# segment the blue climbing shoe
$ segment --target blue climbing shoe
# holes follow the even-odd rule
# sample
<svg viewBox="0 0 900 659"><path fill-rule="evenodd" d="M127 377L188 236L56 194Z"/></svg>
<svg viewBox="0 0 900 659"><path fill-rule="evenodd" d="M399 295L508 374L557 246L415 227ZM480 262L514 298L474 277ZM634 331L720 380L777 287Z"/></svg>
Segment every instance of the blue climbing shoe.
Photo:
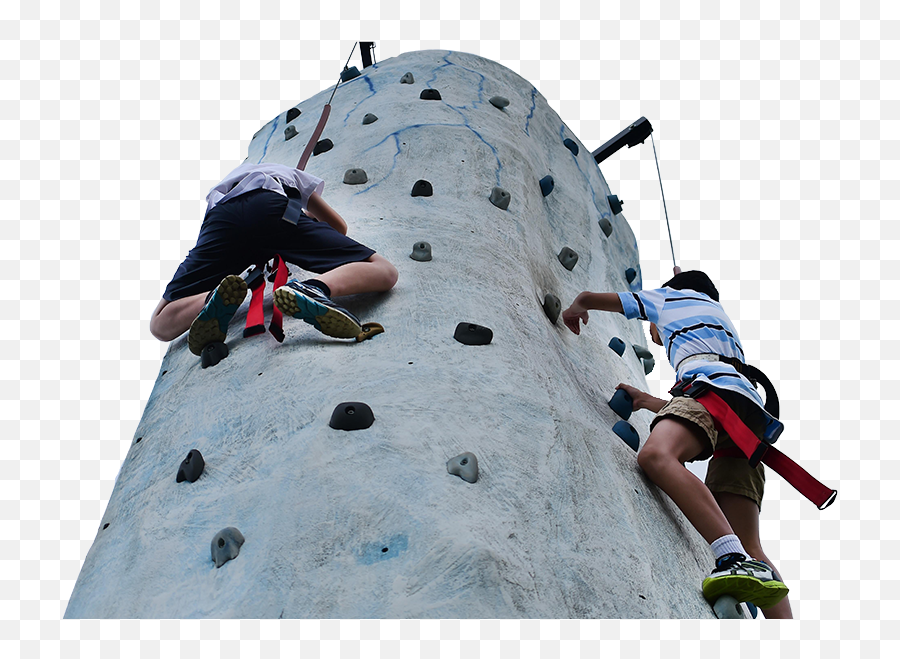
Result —
<svg viewBox="0 0 900 659"><path fill-rule="evenodd" d="M702 587L703 595L708 601L713 602L723 595L730 595L740 602L749 602L762 609L768 608L778 603L788 594L789 590L774 571L763 561L749 560L741 553L731 553L719 558L713 571L703 582Z"/></svg>
<svg viewBox="0 0 900 659"><path fill-rule="evenodd" d="M190 327L188 338L188 345L191 352L196 355L200 356L205 346L214 342L223 342L227 335L227 328L229 323L246 296L248 288L247 284L243 278L237 275L227 275L209 297L205 305Z"/></svg>
<svg viewBox="0 0 900 659"><path fill-rule="evenodd" d="M363 331L359 320L349 312L333 302L316 287L304 284L295 279L274 291L274 304L284 314L303 320L328 336L338 338L357 338Z"/></svg>

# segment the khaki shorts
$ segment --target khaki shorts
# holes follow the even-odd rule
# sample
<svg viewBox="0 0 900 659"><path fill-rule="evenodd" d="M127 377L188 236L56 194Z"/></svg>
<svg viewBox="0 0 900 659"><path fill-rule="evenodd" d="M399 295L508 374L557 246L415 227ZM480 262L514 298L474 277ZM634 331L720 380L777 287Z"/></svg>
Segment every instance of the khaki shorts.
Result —
<svg viewBox="0 0 900 659"><path fill-rule="evenodd" d="M705 483L711 492L726 492L745 496L755 501L760 509L764 490L765 477L762 462L754 468L749 467L749 461L744 457L718 457L709 462ZM688 462L704 460L710 457L714 450L736 447L735 443L724 430L717 431L712 417L702 404L689 397L675 397L661 409L651 423L651 430L661 418L671 417L684 421L694 430L701 442L709 446ZM756 406L738 394L717 391L716 393L727 402L757 436L762 438L762 427L752 421L746 421L753 418L752 408Z"/></svg>

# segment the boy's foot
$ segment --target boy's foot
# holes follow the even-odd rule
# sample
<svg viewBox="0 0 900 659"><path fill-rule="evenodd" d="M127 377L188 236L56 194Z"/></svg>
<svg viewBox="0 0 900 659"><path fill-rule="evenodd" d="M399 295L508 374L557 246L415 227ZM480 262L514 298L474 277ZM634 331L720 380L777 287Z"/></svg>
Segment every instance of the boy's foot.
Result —
<svg viewBox="0 0 900 659"><path fill-rule="evenodd" d="M274 291L274 304L284 314L303 320L328 336L339 338L356 338L362 331L361 323L355 316L333 302L316 287L293 280Z"/></svg>
<svg viewBox="0 0 900 659"><path fill-rule="evenodd" d="M200 356L204 347L213 342L222 342L226 338L228 324L245 298L248 288L244 279L237 275L227 275L211 294L202 310L191 325L188 338L188 345L191 352L196 355Z"/></svg>
<svg viewBox="0 0 900 659"><path fill-rule="evenodd" d="M723 595L730 595L740 602L749 602L763 609L771 607L783 599L790 592L787 587L767 564L761 561L749 560L741 553L731 553L719 558L713 571L703 582L702 587L704 597L711 602Z"/></svg>

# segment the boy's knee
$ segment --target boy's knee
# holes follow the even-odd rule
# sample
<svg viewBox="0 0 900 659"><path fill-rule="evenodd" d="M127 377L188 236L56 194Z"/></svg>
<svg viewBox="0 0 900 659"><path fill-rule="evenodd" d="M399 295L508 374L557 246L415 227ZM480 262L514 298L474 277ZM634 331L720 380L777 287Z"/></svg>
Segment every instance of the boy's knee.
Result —
<svg viewBox="0 0 900 659"><path fill-rule="evenodd" d="M646 473L650 474L655 471L658 466L665 460L664 454L654 447L645 445L638 454L637 461L640 468Z"/></svg>

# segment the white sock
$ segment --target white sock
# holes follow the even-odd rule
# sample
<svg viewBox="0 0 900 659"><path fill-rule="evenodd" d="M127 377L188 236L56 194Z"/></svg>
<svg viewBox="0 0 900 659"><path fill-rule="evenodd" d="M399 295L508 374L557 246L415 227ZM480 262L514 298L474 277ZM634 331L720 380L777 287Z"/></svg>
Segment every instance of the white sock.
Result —
<svg viewBox="0 0 900 659"><path fill-rule="evenodd" d="M742 545L738 537L734 534L730 534L721 537L716 540L710 545L716 560L729 553L740 553L749 558L749 555Z"/></svg>

